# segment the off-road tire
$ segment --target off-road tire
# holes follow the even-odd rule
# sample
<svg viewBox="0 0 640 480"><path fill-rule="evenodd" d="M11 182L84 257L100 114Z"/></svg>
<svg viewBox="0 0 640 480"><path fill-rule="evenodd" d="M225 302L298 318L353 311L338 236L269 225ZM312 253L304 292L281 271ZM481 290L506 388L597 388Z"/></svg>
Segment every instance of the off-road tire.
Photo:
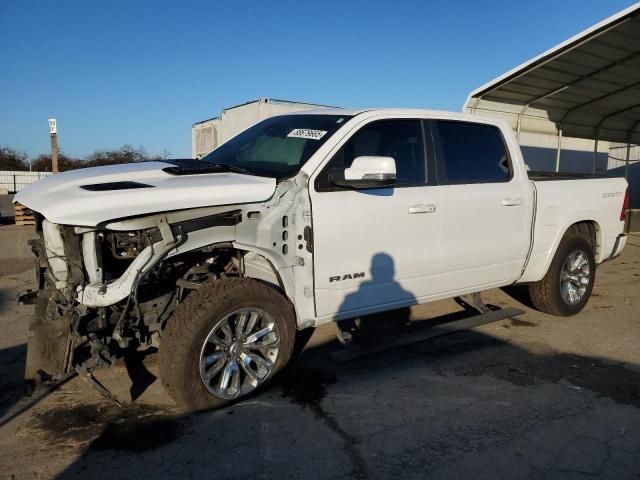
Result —
<svg viewBox="0 0 640 480"><path fill-rule="evenodd" d="M159 366L160 378L164 388L180 408L186 411L204 410L218 408L242 399L242 395L232 401L217 397L208 392L200 378L199 369L199 357L203 343L211 330L218 321L235 310L247 307L261 308L270 314L276 322L280 337L279 352L270 377L251 394L264 387L288 362L292 354L296 331L295 312L290 301L275 288L257 280L245 278L227 278L209 282L206 286L194 291L176 309L162 335L159 350Z"/></svg>
<svg viewBox="0 0 640 480"><path fill-rule="evenodd" d="M594 253L595 249L595 233L593 225L586 223L579 223L571 226L562 239L546 274L542 279L529 285L529 293L531 301L538 311L557 316L569 316L574 315L581 311L589 300L594 285L596 268ZM580 301L573 305L566 302L561 296L561 271L568 256L577 249L584 251L588 258L590 271L590 280L585 293Z"/></svg>

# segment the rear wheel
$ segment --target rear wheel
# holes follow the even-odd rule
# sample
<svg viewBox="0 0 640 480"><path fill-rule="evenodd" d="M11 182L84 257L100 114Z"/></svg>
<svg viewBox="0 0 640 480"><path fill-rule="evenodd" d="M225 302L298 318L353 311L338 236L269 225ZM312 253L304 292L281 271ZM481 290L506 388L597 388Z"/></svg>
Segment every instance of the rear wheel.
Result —
<svg viewBox="0 0 640 480"><path fill-rule="evenodd" d="M295 337L295 315L291 303L277 290L257 280L242 278L230 278L215 281L192 293L177 309L162 336L159 355L160 376L164 387L180 407L186 410L200 410L220 407L240 399L264 386L291 358Z"/></svg>
<svg viewBox="0 0 640 480"><path fill-rule="evenodd" d="M560 243L552 262L544 278L537 282L530 284L529 291L532 302L537 309L543 312L558 316L569 316L580 312L586 304L591 294L595 279L594 236L591 226L587 224L576 224L570 228Z"/></svg>

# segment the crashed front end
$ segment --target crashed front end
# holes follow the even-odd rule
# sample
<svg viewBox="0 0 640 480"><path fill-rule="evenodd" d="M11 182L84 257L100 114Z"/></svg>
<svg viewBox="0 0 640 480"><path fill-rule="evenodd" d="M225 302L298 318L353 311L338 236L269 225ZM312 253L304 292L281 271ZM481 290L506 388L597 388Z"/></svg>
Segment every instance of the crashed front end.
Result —
<svg viewBox="0 0 640 480"><path fill-rule="evenodd" d="M315 321L312 272L313 236L306 173L300 172L293 178L276 182L275 178L225 171L218 166L188 161L173 161L169 167L166 162L149 162L74 170L48 177L19 192L13 200L34 211L39 239L32 242L32 250L36 254L38 286L35 313L31 322L25 375L28 393L44 380L60 379L77 372L105 395L106 390L92 376L93 369L112 365L118 358L135 359L139 352L159 347L162 333L173 312L189 293L227 276L245 276L273 284L288 296L294 305L300 326L312 326Z"/></svg>
<svg viewBox="0 0 640 480"><path fill-rule="evenodd" d="M75 371L85 373L96 367L111 365L117 357L157 345L159 333L187 288L192 288L233 268L237 261L231 243L237 238L236 225L242 221L241 206L260 204L272 198L276 190L276 179L228 172L217 166L187 160L183 161L154 161L72 170L47 177L18 192L13 200L34 212L39 238L31 243L37 258L37 288L35 315L31 322L26 365L27 394L42 380L62 378Z"/></svg>
<svg viewBox="0 0 640 480"><path fill-rule="evenodd" d="M30 243L37 260L37 293L35 312L30 325L25 377L28 392L45 380L62 378L76 371L86 376L93 368L109 366L119 357L127 353L157 347L160 333L171 314L188 290L198 288L210 279L237 272L238 260L234 250L222 240L235 238L235 226L243 219L241 210L230 210L175 222L170 225L165 215L155 215L132 222L118 222L102 227L81 227L55 224L36 213L36 229L40 238ZM190 235L214 231L219 242L191 250L179 250Z"/></svg>

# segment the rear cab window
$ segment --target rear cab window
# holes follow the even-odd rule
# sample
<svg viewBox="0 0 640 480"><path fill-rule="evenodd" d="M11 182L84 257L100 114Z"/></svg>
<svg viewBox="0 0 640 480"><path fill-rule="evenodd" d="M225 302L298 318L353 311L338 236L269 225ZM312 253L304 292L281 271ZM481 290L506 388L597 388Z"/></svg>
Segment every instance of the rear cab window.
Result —
<svg viewBox="0 0 640 480"><path fill-rule="evenodd" d="M461 184L507 182L513 177L513 171L511 161L502 133L498 127L491 125L460 121L437 120L430 122L434 141L438 184Z"/></svg>

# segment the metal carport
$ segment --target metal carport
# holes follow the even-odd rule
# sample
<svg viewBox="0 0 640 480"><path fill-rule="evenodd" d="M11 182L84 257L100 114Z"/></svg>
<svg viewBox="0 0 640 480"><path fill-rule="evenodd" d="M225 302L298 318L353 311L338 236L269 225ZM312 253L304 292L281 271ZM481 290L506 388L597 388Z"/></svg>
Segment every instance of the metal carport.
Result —
<svg viewBox="0 0 640 480"><path fill-rule="evenodd" d="M599 141L626 143L627 167L631 145L640 143L640 2L605 20L471 92L464 106L466 112L498 115L509 120L519 137L522 131L557 135L556 171L560 170L560 159L563 137L590 139L594 141L594 165Z"/></svg>

